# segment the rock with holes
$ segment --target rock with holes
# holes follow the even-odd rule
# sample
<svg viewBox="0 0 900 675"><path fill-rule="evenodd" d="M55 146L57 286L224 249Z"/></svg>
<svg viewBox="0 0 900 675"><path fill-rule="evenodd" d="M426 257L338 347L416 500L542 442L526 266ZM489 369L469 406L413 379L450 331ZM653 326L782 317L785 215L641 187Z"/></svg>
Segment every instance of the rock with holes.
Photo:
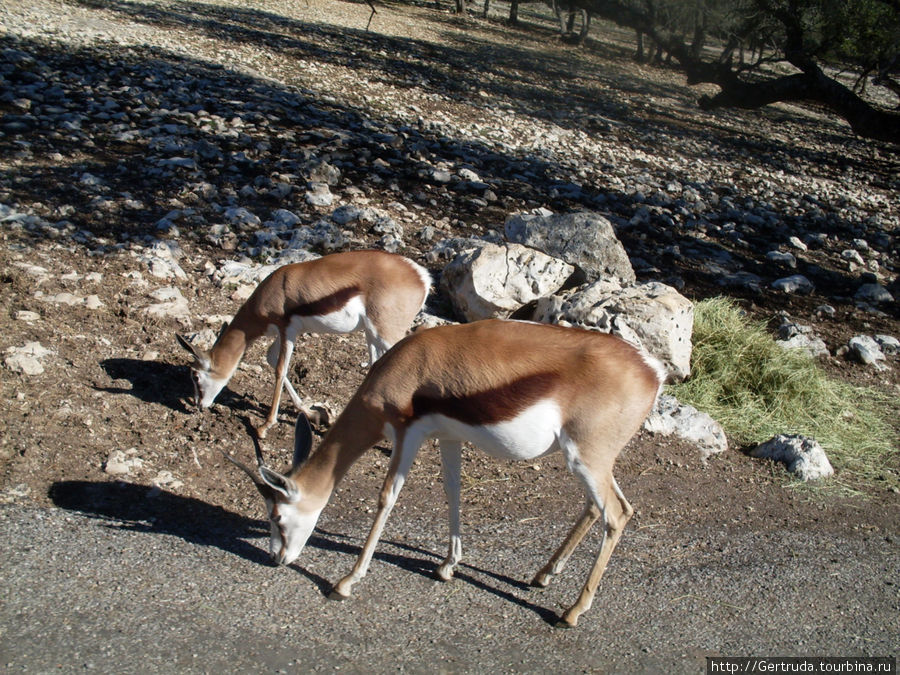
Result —
<svg viewBox="0 0 900 675"><path fill-rule="evenodd" d="M520 214L512 216L505 221L504 232L509 241L529 246L574 265L584 273L587 281L614 278L625 284L635 282L635 274L624 248L618 239L609 220L594 212L584 211L575 213L546 215Z"/></svg>
<svg viewBox="0 0 900 675"><path fill-rule="evenodd" d="M524 305L559 289L571 275L574 270L573 266L533 249L517 244L498 245L487 243L460 252L444 269L441 278L441 287L450 299L456 313L468 321L490 318L504 318Z"/></svg>
<svg viewBox="0 0 900 675"><path fill-rule="evenodd" d="M833 475L834 470L821 446L815 440L799 435L786 435L780 434L751 450L751 456L759 458L767 458L784 463L788 471L794 474L803 481L815 480Z"/></svg>
<svg viewBox="0 0 900 675"><path fill-rule="evenodd" d="M292 238L287 248L292 250L299 249L307 250L318 249L326 251L336 251L344 248L346 244L346 239L340 227L330 219L321 219L310 226L305 226L294 230Z"/></svg>
<svg viewBox="0 0 900 675"><path fill-rule="evenodd" d="M691 340L693 324L693 304L672 287L658 282L652 282L625 287L611 281L599 281L564 293L539 300L534 313L535 320L548 323L562 323L615 334L644 349L662 362L667 371L669 381L682 381L690 374Z"/></svg>
<svg viewBox="0 0 900 675"><path fill-rule="evenodd" d="M644 424L644 429L650 432L667 436L674 435L695 445L700 452L701 459L705 461L709 456L725 451L729 445L722 426L710 416L689 405L680 403L675 397L662 394Z"/></svg>

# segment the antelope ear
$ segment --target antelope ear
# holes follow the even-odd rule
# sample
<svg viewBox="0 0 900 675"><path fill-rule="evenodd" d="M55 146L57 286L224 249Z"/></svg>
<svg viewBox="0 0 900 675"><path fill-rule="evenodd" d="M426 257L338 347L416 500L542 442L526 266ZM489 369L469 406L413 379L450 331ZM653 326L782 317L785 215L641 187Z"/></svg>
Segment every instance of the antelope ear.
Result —
<svg viewBox="0 0 900 675"><path fill-rule="evenodd" d="M218 334L218 337L221 337L226 331L229 327L229 322L224 322Z"/></svg>
<svg viewBox="0 0 900 675"><path fill-rule="evenodd" d="M294 481L287 477L263 465L259 467L259 472L263 482L275 491L284 496L286 500L293 503L299 501L300 497L300 493Z"/></svg>
<svg viewBox="0 0 900 675"><path fill-rule="evenodd" d="M298 417L295 427L295 439L292 466L295 469L304 463L308 458L311 451L313 437L311 425L306 415L301 412Z"/></svg>
<svg viewBox="0 0 900 675"><path fill-rule="evenodd" d="M188 340L179 334L176 334L175 336L179 344L187 351L191 354L197 367L203 370L208 370L209 366L209 357L206 352L190 343Z"/></svg>

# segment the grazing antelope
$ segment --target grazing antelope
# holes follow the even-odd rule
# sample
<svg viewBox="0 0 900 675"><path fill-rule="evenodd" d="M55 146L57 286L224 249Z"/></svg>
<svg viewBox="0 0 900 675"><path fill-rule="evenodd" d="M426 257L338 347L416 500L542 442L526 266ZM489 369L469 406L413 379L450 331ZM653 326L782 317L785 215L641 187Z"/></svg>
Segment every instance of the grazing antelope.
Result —
<svg viewBox="0 0 900 675"><path fill-rule="evenodd" d="M330 597L343 599L366 573L383 528L421 444L428 437L439 439L444 487L449 505L450 553L437 569L439 579L450 580L461 557L459 506L462 441L469 441L496 458L530 460L560 449L571 472L580 480L588 498L586 507L564 541L531 583L542 588L558 573L597 519L602 520L603 536L598 556L577 601L563 614L559 625L572 627L591 604L608 559L633 511L611 473L618 453L639 428L654 403L664 378L662 366L620 338L580 329L512 321L490 320L435 328L408 336L374 365L315 453L310 454L312 439L308 422L301 416L297 421L293 463L285 475L266 467L256 440L259 480L249 468L227 455L251 477L266 502L271 527L270 552L276 562L289 565L301 553L337 483L366 450L386 436L394 443L390 464L381 492L374 524L352 571L335 586Z"/></svg>
<svg viewBox="0 0 900 675"><path fill-rule="evenodd" d="M196 406L208 408L229 381L250 344L265 334L276 337L267 354L267 361L275 370L276 378L269 415L257 431L261 438L276 422L283 386L287 389L295 406L303 412L302 402L287 376L295 340L300 333L347 333L362 329L366 336L370 366L408 331L414 318L424 305L431 283L428 271L407 258L381 251L369 250L333 254L311 261L286 265L277 269L259 284L228 325L224 326L212 348L207 352L192 345L178 334L177 341L193 355L192 376Z"/></svg>

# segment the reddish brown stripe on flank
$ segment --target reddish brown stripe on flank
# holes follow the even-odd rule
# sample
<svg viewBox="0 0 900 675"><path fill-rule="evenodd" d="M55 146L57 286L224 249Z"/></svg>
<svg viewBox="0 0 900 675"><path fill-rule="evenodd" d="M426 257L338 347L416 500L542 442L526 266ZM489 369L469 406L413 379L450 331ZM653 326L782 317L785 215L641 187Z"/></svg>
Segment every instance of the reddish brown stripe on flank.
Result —
<svg viewBox="0 0 900 675"><path fill-rule="evenodd" d="M322 316L336 311L342 308L354 297L360 294L361 290L356 285L339 290L332 294L316 300L303 304L297 306L289 312L289 316Z"/></svg>
<svg viewBox="0 0 900 675"><path fill-rule="evenodd" d="M470 425L482 425L496 423L512 419L525 408L548 396L555 386L559 376L549 373L539 373L522 378L504 386L460 397L448 397L440 398L416 393L412 398L413 418L418 418L430 414L439 414L456 419Z"/></svg>

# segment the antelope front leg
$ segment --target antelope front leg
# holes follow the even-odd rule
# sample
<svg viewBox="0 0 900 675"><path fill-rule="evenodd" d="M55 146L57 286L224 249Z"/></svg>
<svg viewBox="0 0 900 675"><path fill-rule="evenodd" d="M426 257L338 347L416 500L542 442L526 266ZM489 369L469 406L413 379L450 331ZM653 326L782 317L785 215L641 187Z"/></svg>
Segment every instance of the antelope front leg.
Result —
<svg viewBox="0 0 900 675"><path fill-rule="evenodd" d="M271 407L268 416L262 425L257 428L258 438L264 438L269 428L276 424L283 386L286 382L286 374L293 349L293 342L287 339L283 331L279 331L279 335L269 350L267 357L268 362L275 368L275 383ZM277 345L278 358L274 365L272 362ZM291 386L288 382L288 386L292 390ZM292 393L296 396L296 392Z"/></svg>
<svg viewBox="0 0 900 675"><path fill-rule="evenodd" d="M329 599L340 600L348 598L354 585L365 576L387 519L405 482L407 475L422 439L417 433L415 438L410 438L411 434L407 432L406 436L397 439L392 455L390 467L379 496L379 502L375 520L361 552L351 572L336 584L329 595Z"/></svg>
<svg viewBox="0 0 900 675"><path fill-rule="evenodd" d="M444 581L448 581L452 578L456 566L460 560L462 556L460 526L460 494L461 456L462 444L454 441L440 441L443 480L445 493L448 500L450 540L448 556L436 570L437 577Z"/></svg>

